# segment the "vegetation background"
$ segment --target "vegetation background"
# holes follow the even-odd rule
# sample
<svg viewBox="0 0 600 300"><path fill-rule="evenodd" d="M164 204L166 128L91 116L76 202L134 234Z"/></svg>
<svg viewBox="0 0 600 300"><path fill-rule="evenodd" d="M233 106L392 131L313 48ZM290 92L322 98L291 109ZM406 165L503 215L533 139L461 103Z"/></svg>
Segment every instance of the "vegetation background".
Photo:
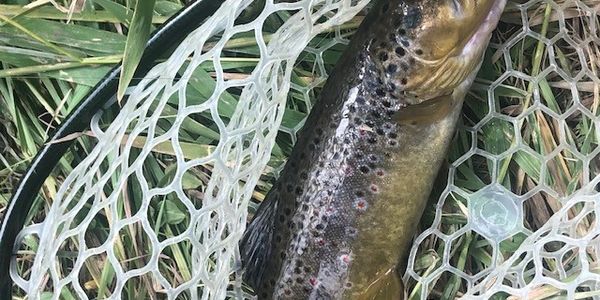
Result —
<svg viewBox="0 0 600 300"><path fill-rule="evenodd" d="M138 1L128 0L2 0L0 4L0 150L0 208L5 207L28 164L52 132L111 68L125 57L125 74L131 74L137 63L136 58L144 49L145 35L184 6L186 1L174 0ZM561 126L554 114L535 113L526 117L515 131L515 124L502 119L489 119L488 86L506 71L507 63L493 46L486 56L482 69L466 103L461 127L449 155L450 163L467 152L473 144L490 154L502 154L515 144L515 132L524 137L528 151L517 151L504 159L499 173L492 176L488 157L475 155L458 166L454 183L467 191L474 192L495 180L518 195L525 195L543 180L556 193L536 192L526 204L525 227L531 230L538 228L561 206L557 198L573 193L584 181L584 165L575 153L560 151L548 157L560 142ZM324 50L321 63L314 54L306 53L297 63L292 76L294 84L310 88L306 94L290 92L288 108L271 162L254 194L251 212L260 203L293 145L295 136L317 95L321 84L318 65L330 70L345 47L335 39L350 37L363 18L359 15L341 28L337 35L333 32L319 36L311 46ZM553 72L544 81L535 83L509 76L496 90L496 110L510 117L517 117L531 105L534 90L541 93L545 105L568 123L566 140L584 155L597 155L597 138L594 124L588 116L575 112L565 116L574 102L568 80ZM535 32L550 38L560 31L557 7L565 8L566 25L576 40L558 39L552 45L561 69L573 76L584 67L596 74L599 53L598 44L589 40L598 36L589 25L579 19L578 7L570 5L572 1L556 0L553 6L541 3L528 10L527 18ZM94 145L83 133L72 150L63 158L46 181L28 221L41 221L63 179ZM474 273L490 265L491 249L481 236L473 235L458 240L452 247L453 262L457 268L467 273ZM532 36L510 47L510 68L535 75L549 65L547 45ZM247 75L257 63L257 47L252 36L240 36L230 41L226 47L228 58L224 64L224 73L232 78ZM174 198L166 197L156 203L155 212L165 236L175 235L188 225L187 215ZM100 263L87 265L87 272L79 275L90 297L102 298L108 295L114 282L114 272ZM455 197L445 202L440 229L450 235L466 224L468 210L465 198ZM189 278L189 261L183 244L181 249L171 249L160 270L175 284ZM415 266L417 272L429 272L438 264L444 245L436 238L422 244ZM493 44L501 44L522 29L522 14L510 4L493 39ZM183 128L184 143L195 149L210 149L219 136L201 126ZM442 274L430 294L445 299L455 298L465 291L467 285L452 274ZM580 102L597 117L599 97L598 82L586 76L577 84ZM127 299L161 299L161 290L147 277L139 282L128 283L123 296ZM118 244L123 259L134 266L143 254L139 247L144 242L132 232L125 232ZM174 162L168 148L155 154L151 165L156 169L147 176L158 183L168 174ZM210 174L209 169L199 169L187 178L187 188L201 199L203 185ZM26 275L36 249L36 240L26 240L26 246L19 254L19 269ZM109 220L104 219L93 223L95 227L86 238L98 242L104 239ZM424 227L432 223L441 182L422 221ZM270 19L263 26L265 33L273 32L289 15L282 14ZM136 206L136 188L128 188L123 214L131 213L130 208ZM517 235L501 244L501 251L512 252L524 237ZM212 86L214 70L206 68L207 76L199 77L199 85ZM589 172L599 174L600 160L595 156ZM535 299L556 296L558 292L544 290ZM64 288L60 298L75 299L73 292ZM600 1L587 0L586 5L600 10ZM63 263L68 267L70 254L65 250ZM128 81L124 80L119 89L122 94ZM416 288L411 297L419 296L419 284ZM231 97L237 97L239 91L231 91ZM26 295L14 295L19 300Z"/></svg>

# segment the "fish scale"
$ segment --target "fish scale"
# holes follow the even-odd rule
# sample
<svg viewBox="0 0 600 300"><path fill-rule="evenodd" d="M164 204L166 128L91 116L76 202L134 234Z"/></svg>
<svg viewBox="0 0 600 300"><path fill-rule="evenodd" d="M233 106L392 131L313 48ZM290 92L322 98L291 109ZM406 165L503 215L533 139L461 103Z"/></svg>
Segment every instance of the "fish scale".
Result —
<svg viewBox="0 0 600 300"><path fill-rule="evenodd" d="M491 31L498 20L489 14L501 12L505 1L385 1L377 3L370 11L330 76L308 118L282 174L261 205L241 244L246 281L256 290L259 299L400 299L404 290L398 274L402 270L410 243L440 165L453 134L464 96L475 75ZM471 45L469 39L481 30L489 32L476 47L455 49L461 45ZM465 42L443 36L444 30L453 32L453 24L458 37L465 35ZM458 21L446 24L443 14L452 14ZM430 34L436 30L440 32L438 41ZM467 24L477 24L477 30L470 28Z"/></svg>

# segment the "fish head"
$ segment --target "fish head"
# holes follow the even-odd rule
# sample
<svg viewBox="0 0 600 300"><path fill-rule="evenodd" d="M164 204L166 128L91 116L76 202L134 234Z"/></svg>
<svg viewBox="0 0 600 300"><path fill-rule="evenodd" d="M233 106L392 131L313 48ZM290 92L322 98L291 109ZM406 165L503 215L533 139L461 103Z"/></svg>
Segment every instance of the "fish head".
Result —
<svg viewBox="0 0 600 300"><path fill-rule="evenodd" d="M496 26L507 0L414 0L412 1L389 1L380 5L377 19L378 33L368 46L371 56L375 62L382 80L392 87L390 92L399 98L406 99L407 104L416 104L450 94L459 87L466 86L465 81L472 80L480 65L492 32Z"/></svg>

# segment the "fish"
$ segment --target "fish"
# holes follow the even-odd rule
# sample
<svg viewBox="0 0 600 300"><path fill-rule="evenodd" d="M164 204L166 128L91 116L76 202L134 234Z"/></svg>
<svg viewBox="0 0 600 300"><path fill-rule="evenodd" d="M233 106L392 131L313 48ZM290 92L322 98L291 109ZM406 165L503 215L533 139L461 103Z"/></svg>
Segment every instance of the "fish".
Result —
<svg viewBox="0 0 600 300"><path fill-rule="evenodd" d="M405 270L412 240L434 182L453 137L464 99L481 65L485 51L507 0L387 0L374 4L352 38L324 86L318 100L309 115L288 160L276 182L267 194L245 232L240 244L244 281L253 288L258 299L403 299L406 295L401 276Z"/></svg>

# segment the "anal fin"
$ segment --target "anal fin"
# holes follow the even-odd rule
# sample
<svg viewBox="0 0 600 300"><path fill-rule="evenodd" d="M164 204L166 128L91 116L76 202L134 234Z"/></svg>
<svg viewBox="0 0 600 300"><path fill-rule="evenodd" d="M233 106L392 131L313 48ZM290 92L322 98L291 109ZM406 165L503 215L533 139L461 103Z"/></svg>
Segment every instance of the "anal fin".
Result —
<svg viewBox="0 0 600 300"><path fill-rule="evenodd" d="M353 299L360 300L403 300L407 298L405 289L402 280L398 274L396 268L391 268L380 276L375 278L370 286L365 289L360 295Z"/></svg>
<svg viewBox="0 0 600 300"><path fill-rule="evenodd" d="M259 288L259 284L262 282L265 275L265 267L271 255L272 249L272 243L274 231L274 224L278 203L275 199L267 196L266 199L260 206L254 218L246 230L244 235L240 243L242 261L244 270L244 280L254 288Z"/></svg>

